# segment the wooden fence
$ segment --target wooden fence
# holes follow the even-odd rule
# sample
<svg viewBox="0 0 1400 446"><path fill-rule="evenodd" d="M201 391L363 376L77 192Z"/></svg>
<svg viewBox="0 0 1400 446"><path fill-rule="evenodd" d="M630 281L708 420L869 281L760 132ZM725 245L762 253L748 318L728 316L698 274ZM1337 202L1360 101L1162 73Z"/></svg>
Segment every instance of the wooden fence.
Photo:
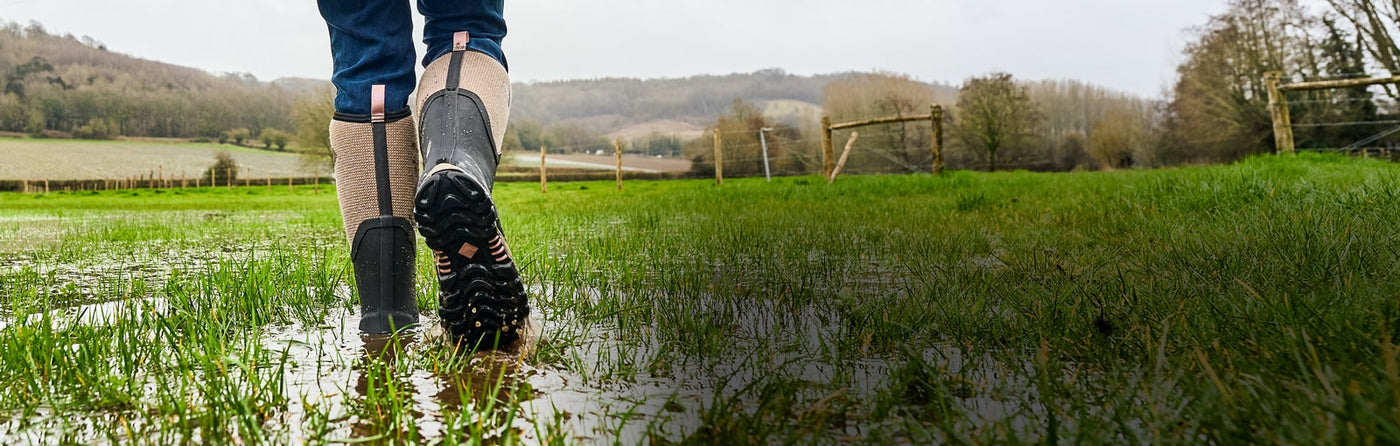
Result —
<svg viewBox="0 0 1400 446"><path fill-rule="evenodd" d="M286 187L308 185L330 184L334 181L329 177L265 177L263 178L236 178L230 183L211 184L207 179L167 179L151 178L117 179L49 180L0 180L0 192L44 193L49 192L148 189L172 189L252 187Z"/></svg>
<svg viewBox="0 0 1400 446"><path fill-rule="evenodd" d="M1285 92L1302 91L1360 87L1385 84L1400 84L1400 76L1384 78L1366 78L1322 81L1306 82L1287 84L1282 84L1282 73L1276 71L1266 73L1264 80L1268 90L1269 104L1276 146L1276 154L1291 154L1295 152L1295 142L1293 134L1293 125Z"/></svg>
<svg viewBox="0 0 1400 446"><path fill-rule="evenodd" d="M942 153L943 139L943 108L938 105L931 105L929 114L910 116L899 116L887 117L833 124L829 116L822 116L821 121L821 127L823 167L824 176L830 178L834 177L833 173L837 173L836 158L832 138L832 131L875 125L919 121L929 121L932 127L932 134L930 147L933 157L932 173L939 174L943 171L944 165Z"/></svg>

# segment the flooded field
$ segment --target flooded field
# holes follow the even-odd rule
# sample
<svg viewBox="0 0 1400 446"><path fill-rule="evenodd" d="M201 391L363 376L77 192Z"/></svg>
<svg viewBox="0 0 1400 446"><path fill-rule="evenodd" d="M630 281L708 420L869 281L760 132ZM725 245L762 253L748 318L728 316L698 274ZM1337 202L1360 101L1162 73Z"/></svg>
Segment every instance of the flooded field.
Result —
<svg viewBox="0 0 1400 446"><path fill-rule="evenodd" d="M498 184L503 219L528 285L541 340L522 352L461 352L434 326L436 302L428 252L421 252L418 294L424 325L397 338L362 338L334 195L279 188L0 195L0 443L623 444L1233 443L1400 442L1400 348L1393 343L1400 288L1400 242L1388 232L1400 214L1400 169L1389 164L1309 155L1294 159L1265 158L1213 168L1064 175L955 173L947 176L851 177L832 187L815 178L728 181L720 188L703 181L632 182L621 192L606 184L560 183L543 196L532 184Z"/></svg>

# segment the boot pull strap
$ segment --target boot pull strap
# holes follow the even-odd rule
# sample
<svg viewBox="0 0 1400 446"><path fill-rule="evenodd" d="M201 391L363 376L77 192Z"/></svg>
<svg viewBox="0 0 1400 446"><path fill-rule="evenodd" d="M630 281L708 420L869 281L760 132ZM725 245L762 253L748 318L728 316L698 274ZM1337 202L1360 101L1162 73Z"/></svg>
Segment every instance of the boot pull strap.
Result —
<svg viewBox="0 0 1400 446"><path fill-rule="evenodd" d="M452 49L445 87L448 90L455 90L459 87L461 67L463 59L470 37L467 31L454 32Z"/></svg>
<svg viewBox="0 0 1400 446"><path fill-rule="evenodd" d="M371 122L385 122L385 86L381 84L376 84L371 86Z"/></svg>
<svg viewBox="0 0 1400 446"><path fill-rule="evenodd" d="M371 124L372 128L378 204L381 217L393 215L387 147L387 132L385 120L385 85L377 84L371 87Z"/></svg>

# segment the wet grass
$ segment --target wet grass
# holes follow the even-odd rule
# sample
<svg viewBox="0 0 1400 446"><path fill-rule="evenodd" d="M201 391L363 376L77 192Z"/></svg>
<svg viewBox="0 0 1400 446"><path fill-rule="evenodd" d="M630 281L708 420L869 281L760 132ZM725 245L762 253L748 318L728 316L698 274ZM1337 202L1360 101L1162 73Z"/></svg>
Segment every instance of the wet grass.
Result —
<svg viewBox="0 0 1400 446"><path fill-rule="evenodd" d="M721 188L704 181L631 182L620 192L609 183L557 183L543 196L536 185L501 183L497 194L515 254L521 260L547 331L538 354L524 364L503 367L453 351L426 334L389 345L366 344L354 335L348 264L333 195L300 188L54 194L46 196L0 195L0 414L0 434L14 442L227 442L656 443L1061 443L1400 443L1400 348L1393 343L1400 313L1400 165L1309 154L1291 158L1258 157L1235 165L1167 170L1060 174L954 172L946 176L848 176L831 187L812 177L730 180ZM419 298L426 312L435 306L425 252Z"/></svg>

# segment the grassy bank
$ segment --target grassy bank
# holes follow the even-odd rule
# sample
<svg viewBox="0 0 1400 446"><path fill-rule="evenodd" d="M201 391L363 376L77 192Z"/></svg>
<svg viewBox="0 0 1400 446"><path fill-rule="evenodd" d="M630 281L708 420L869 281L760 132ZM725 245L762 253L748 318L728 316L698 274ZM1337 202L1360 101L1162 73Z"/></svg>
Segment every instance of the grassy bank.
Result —
<svg viewBox="0 0 1400 446"><path fill-rule="evenodd" d="M211 440L331 442L345 440L588 442L930 442L1003 443L1400 442L1400 368L1393 334L1400 321L1400 179L1400 166L1306 153L1290 158L1255 158L1232 166L1068 174L954 172L946 176L850 176L831 186L814 177L733 180L718 188L707 181L632 181L620 192L609 182L554 184L547 195L531 184L497 184L503 219L547 330L540 353L517 371L472 364L423 334L399 347L367 346L355 336L347 257L333 195L304 189L116 192L0 196L0 306L6 326L0 332L0 434L15 440ZM426 312L435 307L427 253L420 252L420 301Z"/></svg>

